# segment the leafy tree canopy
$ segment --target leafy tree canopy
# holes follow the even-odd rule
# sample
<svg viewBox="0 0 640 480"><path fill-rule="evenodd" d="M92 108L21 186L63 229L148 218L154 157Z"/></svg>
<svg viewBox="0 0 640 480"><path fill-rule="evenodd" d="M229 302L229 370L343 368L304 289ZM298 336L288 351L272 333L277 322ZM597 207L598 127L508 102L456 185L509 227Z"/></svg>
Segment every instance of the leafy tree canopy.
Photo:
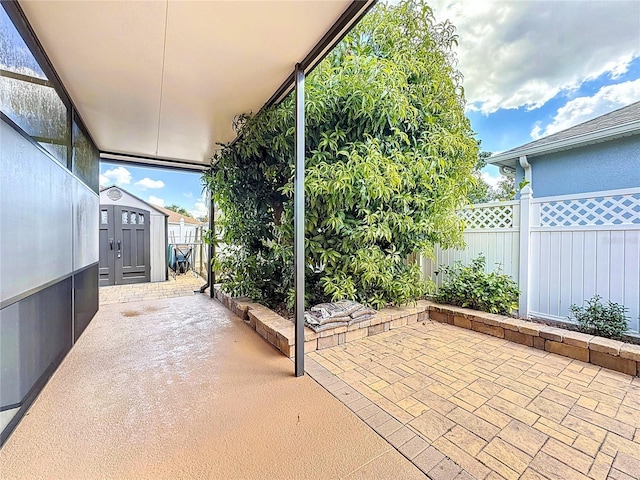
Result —
<svg viewBox="0 0 640 480"><path fill-rule="evenodd" d="M191 214L185 209L175 204L174 204L164 207L169 210L171 210L179 214L187 217L191 217Z"/></svg>
<svg viewBox="0 0 640 480"><path fill-rule="evenodd" d="M473 175L475 181L474 185L470 188L467 194L469 201L474 204L490 202L511 200L515 199L516 192L513 177L502 176L495 187L491 186L483 179L481 170L487 165L487 159L491 156L492 152L480 151L478 157ZM480 141L477 146L480 147Z"/></svg>
<svg viewBox="0 0 640 480"><path fill-rule="evenodd" d="M475 182L472 174L478 158L478 146L464 112L463 89L452 48L457 42L454 26L448 22L436 23L431 10L423 0L407 0L395 5L378 4L306 79L306 281L308 302L350 298L378 308L390 303L402 304L424 295L429 287L422 279L418 266L406 261L409 255L420 252L432 254L435 243L445 247L461 246L463 225L454 212L468 202L466 195ZM238 140L217 152L204 179L222 210L224 255L216 265L226 290L233 295L247 295L271 305L292 299L293 219L294 101L292 94L281 103L254 116L244 114L237 119Z"/></svg>

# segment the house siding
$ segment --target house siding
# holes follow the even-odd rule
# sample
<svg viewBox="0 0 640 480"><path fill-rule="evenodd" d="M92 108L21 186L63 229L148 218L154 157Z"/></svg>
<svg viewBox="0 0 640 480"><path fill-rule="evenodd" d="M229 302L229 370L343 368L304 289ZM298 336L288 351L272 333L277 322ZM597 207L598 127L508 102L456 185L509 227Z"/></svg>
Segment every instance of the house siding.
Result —
<svg viewBox="0 0 640 480"><path fill-rule="evenodd" d="M631 188L640 186L640 135L637 135L537 157L530 157L529 162L532 166L532 186L534 197L542 197ZM525 173L519 163L516 167L516 186L522 179Z"/></svg>

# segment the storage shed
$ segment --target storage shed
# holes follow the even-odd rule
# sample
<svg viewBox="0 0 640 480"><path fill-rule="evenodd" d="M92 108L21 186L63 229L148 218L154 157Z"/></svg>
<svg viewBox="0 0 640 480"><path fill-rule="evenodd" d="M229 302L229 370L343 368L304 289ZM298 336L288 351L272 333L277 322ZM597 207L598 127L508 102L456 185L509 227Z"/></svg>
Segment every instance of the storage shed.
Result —
<svg viewBox="0 0 640 480"><path fill-rule="evenodd" d="M137 283L166 281L168 277L166 255L168 243L167 232L167 215L157 207L146 202L119 187L111 186L100 191L100 217L99 256L100 286Z"/></svg>

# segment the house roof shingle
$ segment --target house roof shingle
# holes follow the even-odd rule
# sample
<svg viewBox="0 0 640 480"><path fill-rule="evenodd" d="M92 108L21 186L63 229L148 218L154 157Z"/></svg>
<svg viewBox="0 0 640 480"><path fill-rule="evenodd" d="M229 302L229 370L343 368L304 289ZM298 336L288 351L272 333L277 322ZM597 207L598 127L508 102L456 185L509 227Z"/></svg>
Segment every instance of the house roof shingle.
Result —
<svg viewBox="0 0 640 480"><path fill-rule="evenodd" d="M601 142L628 135L640 134L640 101L639 101L569 128L490 157L487 161L492 164L507 165L513 165L521 155L534 156L546 154L561 150L565 150L593 143Z"/></svg>
<svg viewBox="0 0 640 480"><path fill-rule="evenodd" d="M180 223L181 219L184 218L184 223L187 224L199 225L203 222L201 222L192 217L180 214L174 211L155 205L153 206L168 216L168 223Z"/></svg>

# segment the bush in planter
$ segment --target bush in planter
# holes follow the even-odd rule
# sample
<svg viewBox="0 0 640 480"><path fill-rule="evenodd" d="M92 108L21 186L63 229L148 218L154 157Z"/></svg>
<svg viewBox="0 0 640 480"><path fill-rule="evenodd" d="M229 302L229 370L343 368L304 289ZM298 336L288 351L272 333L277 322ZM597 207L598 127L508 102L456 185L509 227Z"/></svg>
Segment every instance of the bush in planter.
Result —
<svg viewBox="0 0 640 480"><path fill-rule="evenodd" d="M453 267L442 266L441 271L446 277L435 298L437 302L450 304L491 313L509 315L513 310L517 309L520 292L517 285L511 277L503 273L499 267L495 272L485 273L486 258L481 255L471 261L470 265L464 267L460 262L456 262Z"/></svg>
<svg viewBox="0 0 640 480"><path fill-rule="evenodd" d="M627 318L624 313L629 310L623 305L609 301L607 304L602 304L600 295L595 295L591 299L586 301L587 307L580 307L574 304L569 307L572 316L578 323L579 330L586 333L609 338L620 338L627 331L628 325Z"/></svg>

